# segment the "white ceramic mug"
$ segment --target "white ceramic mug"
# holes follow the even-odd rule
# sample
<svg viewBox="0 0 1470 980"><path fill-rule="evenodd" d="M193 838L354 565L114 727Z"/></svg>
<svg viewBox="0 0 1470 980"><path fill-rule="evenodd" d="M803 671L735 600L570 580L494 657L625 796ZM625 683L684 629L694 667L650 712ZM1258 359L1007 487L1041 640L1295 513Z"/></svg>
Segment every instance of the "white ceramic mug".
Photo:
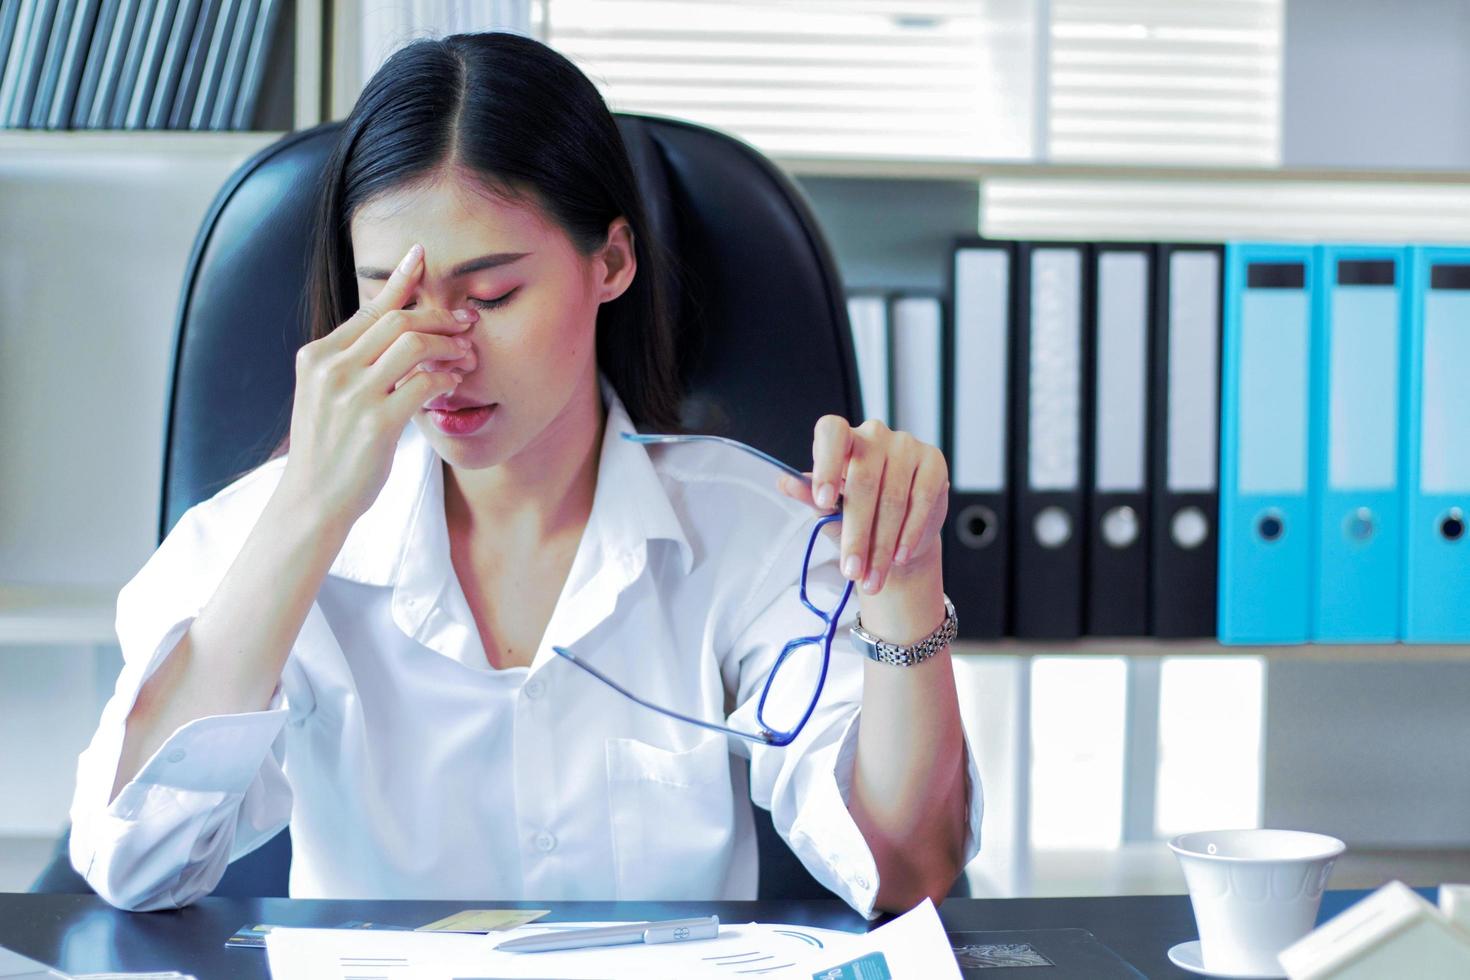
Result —
<svg viewBox="0 0 1470 980"><path fill-rule="evenodd" d="M1323 891L1336 859L1346 849L1343 841L1321 834L1286 830L1254 829L1198 832L1180 835L1169 842L1184 871L1198 930L1202 963L1207 971L1224 974L1268 976L1284 976L1277 953L1313 930Z"/></svg>

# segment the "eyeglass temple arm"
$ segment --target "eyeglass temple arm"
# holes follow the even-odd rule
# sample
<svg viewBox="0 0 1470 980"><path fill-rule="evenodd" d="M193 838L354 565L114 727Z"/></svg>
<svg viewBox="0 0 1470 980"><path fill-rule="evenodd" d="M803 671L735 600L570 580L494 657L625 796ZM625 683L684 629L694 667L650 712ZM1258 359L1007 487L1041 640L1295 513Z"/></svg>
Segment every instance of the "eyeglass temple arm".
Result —
<svg viewBox="0 0 1470 980"><path fill-rule="evenodd" d="M700 727L725 734L737 736L750 741L767 744L778 744L773 733L764 731L759 734L752 734L683 714L649 701L635 694L607 676L563 647L552 646L554 652L570 661L602 682L636 703L657 712Z"/></svg>
<svg viewBox="0 0 1470 980"><path fill-rule="evenodd" d="M811 481L810 477L779 459L757 448L731 438L704 434L651 434L623 432L619 434L626 440L643 444L661 444L700 441L718 442L738 449L772 464L795 478L809 485Z"/></svg>

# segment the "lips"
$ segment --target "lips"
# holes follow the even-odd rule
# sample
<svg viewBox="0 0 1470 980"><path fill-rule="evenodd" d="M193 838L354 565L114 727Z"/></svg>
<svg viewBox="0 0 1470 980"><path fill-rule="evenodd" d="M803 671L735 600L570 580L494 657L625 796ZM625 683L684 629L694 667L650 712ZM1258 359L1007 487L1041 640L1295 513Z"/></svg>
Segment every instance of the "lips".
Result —
<svg viewBox="0 0 1470 980"><path fill-rule="evenodd" d="M482 403L469 399L450 396L441 396L424 404L424 409L434 411L460 411L465 409L487 407L492 403Z"/></svg>
<svg viewBox="0 0 1470 980"><path fill-rule="evenodd" d="M497 405L467 407L456 410L443 410L431 409L426 412L433 424L442 432L451 436L466 436L479 432L487 426L496 414Z"/></svg>

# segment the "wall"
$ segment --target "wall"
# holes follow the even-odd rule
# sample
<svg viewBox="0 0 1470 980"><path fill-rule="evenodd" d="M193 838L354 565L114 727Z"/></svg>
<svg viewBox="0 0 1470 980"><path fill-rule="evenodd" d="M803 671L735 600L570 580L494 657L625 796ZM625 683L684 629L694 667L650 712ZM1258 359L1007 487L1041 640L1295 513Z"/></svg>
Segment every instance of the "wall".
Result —
<svg viewBox="0 0 1470 980"><path fill-rule="evenodd" d="M85 583L116 588L133 575L156 547L165 394L183 269L204 213L227 175L267 139L256 135L180 138L157 133L142 142L78 134L84 149L57 153L54 139L25 142L25 134L0 135L7 143L0 151L0 419L0 583ZM86 745L121 662L115 646L0 645L0 835L49 835L62 828L69 803L77 753Z"/></svg>
<svg viewBox="0 0 1470 980"><path fill-rule="evenodd" d="M1399 167L1425 169L1470 167L1470 46L1470 5L1460 0L1287 0L1285 30L1283 162L1288 166Z"/></svg>

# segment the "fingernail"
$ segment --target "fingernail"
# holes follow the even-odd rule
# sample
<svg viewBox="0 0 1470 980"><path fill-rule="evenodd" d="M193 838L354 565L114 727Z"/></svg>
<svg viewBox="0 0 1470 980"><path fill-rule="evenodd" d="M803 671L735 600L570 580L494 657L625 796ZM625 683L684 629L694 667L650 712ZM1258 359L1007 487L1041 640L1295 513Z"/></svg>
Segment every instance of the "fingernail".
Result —
<svg viewBox="0 0 1470 980"><path fill-rule="evenodd" d="M467 323L474 322L478 317L477 311L468 309L456 309L451 312L455 319L463 323Z"/></svg>
<svg viewBox="0 0 1470 980"><path fill-rule="evenodd" d="M873 594L877 591L880 584L880 576L876 569L870 571L866 577L863 584L863 590L869 594Z"/></svg>
<svg viewBox="0 0 1470 980"><path fill-rule="evenodd" d="M905 546L900 546L895 555L895 561L901 565L906 564L909 556L909 549Z"/></svg>
<svg viewBox="0 0 1470 980"><path fill-rule="evenodd" d="M468 338L461 336L457 336L453 338L462 349L467 350L472 346L472 342Z"/></svg>
<svg viewBox="0 0 1470 980"><path fill-rule="evenodd" d="M843 573L846 578L850 580L856 580L861 570L861 562L857 555L849 555L844 561L842 567Z"/></svg>
<svg viewBox="0 0 1470 980"><path fill-rule="evenodd" d="M831 507L835 499L835 488L830 484L822 484L818 491L816 499L819 506L826 508Z"/></svg>
<svg viewBox="0 0 1470 980"><path fill-rule="evenodd" d="M422 252L422 245L415 243L402 260L398 268L398 272L405 274L412 270Z"/></svg>

